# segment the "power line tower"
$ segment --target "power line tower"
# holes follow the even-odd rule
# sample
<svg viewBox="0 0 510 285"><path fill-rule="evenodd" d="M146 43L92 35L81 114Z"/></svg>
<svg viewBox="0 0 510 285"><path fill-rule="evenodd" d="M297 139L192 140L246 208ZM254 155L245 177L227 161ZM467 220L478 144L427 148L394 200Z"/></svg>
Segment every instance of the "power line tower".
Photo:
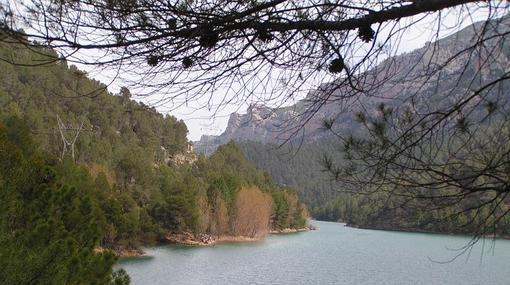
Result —
<svg viewBox="0 0 510 285"><path fill-rule="evenodd" d="M63 147L61 156L61 160L63 160L64 156L68 151L68 147L70 148L73 161L75 161L75 154L74 147L77 139L79 135L83 128L83 120L80 125L75 127L70 125L66 126L57 114L57 122L60 135L63 143ZM72 132L71 139L68 139L65 135L69 133Z"/></svg>
<svg viewBox="0 0 510 285"><path fill-rule="evenodd" d="M75 144L80 133L85 132L93 132L98 131L93 127L88 129L84 128L84 124L83 120L79 125L74 126L70 124L65 124L57 114L57 128L52 128L48 130L38 131L40 130L31 130L35 134L47 134L54 135L58 133L61 137L63 146L61 155L60 160L62 161L66 153L70 151L73 161L75 161Z"/></svg>

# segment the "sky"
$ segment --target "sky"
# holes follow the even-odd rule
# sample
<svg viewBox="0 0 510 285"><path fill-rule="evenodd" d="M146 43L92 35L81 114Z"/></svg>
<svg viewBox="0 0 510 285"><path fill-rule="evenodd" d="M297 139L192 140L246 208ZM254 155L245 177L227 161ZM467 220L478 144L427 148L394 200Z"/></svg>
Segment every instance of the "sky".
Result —
<svg viewBox="0 0 510 285"><path fill-rule="evenodd" d="M213 108L203 108L208 102L198 100L176 107L170 102L162 105L158 104L154 105L159 112L166 114L170 114L184 121L188 127L189 132L188 139L192 141L198 141L203 134L212 135L216 135L220 134L225 130L230 114L234 112L241 113L245 113L248 106L254 101L247 101L224 105L221 109ZM397 54L408 52L423 46L435 36L437 25L434 21L437 15L433 15L429 20L427 18L404 33L398 48ZM486 18L486 11L478 11L473 14L467 15L459 21L458 13L454 10L442 15L442 22L441 31L439 35L440 38L458 31L457 26L465 27L475 22ZM117 93L121 86L127 85L118 80L112 81L112 72L106 71L97 72L89 66L81 66L77 64L79 68L88 72L90 76L109 85L109 90L114 93ZM159 99L157 95L153 95L149 97L136 97L136 92L133 99L138 100L150 105ZM307 95L308 90L302 90L294 99L287 104L291 104ZM222 90L219 90L212 96L216 98L222 98Z"/></svg>

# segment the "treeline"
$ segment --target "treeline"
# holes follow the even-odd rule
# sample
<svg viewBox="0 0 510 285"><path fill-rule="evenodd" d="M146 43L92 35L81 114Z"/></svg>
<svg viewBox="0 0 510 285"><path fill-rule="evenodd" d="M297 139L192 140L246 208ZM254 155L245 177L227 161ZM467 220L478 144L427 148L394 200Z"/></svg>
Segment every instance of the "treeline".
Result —
<svg viewBox="0 0 510 285"><path fill-rule="evenodd" d="M92 249L98 246L120 250L156 242L170 233L187 231L195 234L261 236L273 229L305 227L308 212L293 190L277 186L267 174L256 169L254 164L248 161L234 143L223 146L211 157L197 156L189 150L186 125L172 116L164 116L142 103L132 101L128 88L122 88L120 94L110 94L102 83L89 79L85 73L61 60L53 64L37 67L0 63L0 122L5 143L0 147L0 168L17 172L0 174L0 205L10 205L1 209L0 255L5 263L16 253L15 249L26 249L26 256L22 252L13 263L1 269L0 284L25 284L22 263L34 261L34 274L45 274L49 280L57 271L64 275L47 284L77 284L71 280L95 280L88 277L100 266L104 267L95 274L101 281L90 283L124 282L128 277L121 272L112 275L111 266L116 260L110 254L92 254ZM36 51L29 51L10 44L0 43L0 52L18 62L35 63L47 55L56 56L53 51L42 48ZM83 126L75 145L75 159L71 155L71 147L63 156L63 144L57 121L57 116L69 127ZM67 140L72 140L76 131L64 131ZM84 271L74 277L67 276L71 269ZM36 267L47 262L53 266Z"/></svg>

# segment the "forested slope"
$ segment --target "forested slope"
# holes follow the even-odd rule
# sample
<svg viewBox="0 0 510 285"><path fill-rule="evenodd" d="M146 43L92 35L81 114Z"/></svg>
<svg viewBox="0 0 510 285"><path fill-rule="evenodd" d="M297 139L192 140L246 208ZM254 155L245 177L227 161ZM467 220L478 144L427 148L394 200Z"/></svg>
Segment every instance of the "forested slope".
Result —
<svg viewBox="0 0 510 285"><path fill-rule="evenodd" d="M269 177L247 161L235 144L229 144L221 148L210 158L196 155L188 149L186 124L172 116L164 116L152 108L130 99L131 95L128 89L122 88L120 94L109 93L104 84L88 78L86 74L64 61L57 61L53 64L36 67L0 62L0 123L19 119L19 124L28 130L27 139L34 141L30 147L44 155L47 164L57 173L59 183L89 196L98 230L96 245L111 248L132 248L146 243L164 239L168 234L187 231L195 234L226 235L260 237L272 229L305 227L307 210L298 200L297 195L293 190L277 186ZM3 42L0 46L0 53L32 65L47 54L55 55L53 51L42 48L30 51ZM57 121L59 117L66 127L76 128L84 123L75 145L75 159L71 158L71 146L62 158L63 144ZM63 133L69 142L74 138L76 130L68 130ZM6 167L11 162L3 160L0 164Z"/></svg>
<svg viewBox="0 0 510 285"><path fill-rule="evenodd" d="M313 215L315 209L320 207L340 194L340 190L332 180L328 173L324 171L322 160L327 153L332 153L335 147L335 143L330 141L323 141L319 143L297 145L293 146L289 144L281 146L249 141L241 141L237 143L248 159L253 162L261 169L267 171L278 184L291 186L295 188L301 198L306 201L307 206L309 207ZM336 158L341 160L341 155Z"/></svg>
<svg viewBox="0 0 510 285"><path fill-rule="evenodd" d="M332 141L325 141L321 143L301 145L299 149L288 145L281 146L273 145L267 145L255 142L244 141L239 143L240 147L246 155L249 160L254 162L258 167L269 172L275 181L295 188L310 208L311 216L316 219L320 220L344 222L352 226L378 229L473 234L479 231L490 211L486 206L474 211L469 211L469 201L464 201L455 207L442 207L438 205L432 205L403 197L396 197L382 191L371 195L361 194L342 188L341 184L335 182L331 174L327 172L323 161L324 155L334 153L336 161L342 161L341 153L334 150L337 145ZM507 214L492 231L501 236L510 236L510 218Z"/></svg>

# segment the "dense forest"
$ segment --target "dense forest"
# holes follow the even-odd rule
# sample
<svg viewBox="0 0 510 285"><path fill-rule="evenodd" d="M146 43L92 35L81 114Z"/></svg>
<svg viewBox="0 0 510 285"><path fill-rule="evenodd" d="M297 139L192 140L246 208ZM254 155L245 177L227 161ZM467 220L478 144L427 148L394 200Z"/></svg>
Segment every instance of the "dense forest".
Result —
<svg viewBox="0 0 510 285"><path fill-rule="evenodd" d="M155 109L130 99L131 95L127 88L122 88L119 94L111 94L102 83L89 79L85 73L64 61L57 61L52 64L38 67L0 63L0 169L0 203L7 206L0 209L0 240L4 246L0 247L0 256L17 257L9 265L0 267L11 272L23 269L34 274L7 274L0 272L0 284L20 284L37 275L57 278L47 284L75 284L74 280L93 280L87 276L92 275L102 284L123 282L127 278L123 272L111 273L111 266L116 260L109 252L93 254L93 249L99 247L121 250L159 241L171 233L188 232L194 235L203 234L260 237L272 230L291 228L304 228L308 212L293 189L277 186L267 174L255 168L233 142L223 146L210 157L198 156L190 150L186 125L172 116L159 114ZM17 62L36 63L48 54L55 56L54 51L42 48L32 51L2 42L0 49L3 57L16 58ZM63 138L70 143L77 134L77 129L81 129L73 149L71 144L64 145ZM30 256L31 264L24 267L24 256L19 250ZM74 267L79 274L69 275Z"/></svg>
<svg viewBox="0 0 510 285"><path fill-rule="evenodd" d="M282 185L288 185L295 188L298 192L300 196L315 216L315 209L321 207L327 202L338 196L340 192L335 184L324 170L322 159L327 152L329 154L334 153L336 142L326 140L319 143L300 144L294 145L289 143L282 146L249 141L241 141L237 143L249 160L254 162L260 168L268 172L276 182ZM340 154L336 159L341 160Z"/></svg>
<svg viewBox="0 0 510 285"><path fill-rule="evenodd" d="M291 145L278 146L247 141L239 142L240 147L246 155L249 160L254 162L258 167L270 173L276 182L293 187L298 191L299 195L310 208L311 215L314 219L329 221L340 221L352 226L377 229L456 233L469 234L477 233L485 224L487 217L491 216L491 207L483 207L479 209L469 210L470 206L469 201L464 201L451 208L445 199L444 205L436 205L406 198L393 196L383 191L369 195L343 189L341 184L335 182L331 174L326 169L323 159L327 153L335 155L335 160L341 162L343 158L337 142L325 140L319 143L302 144L295 147ZM488 230L502 236L510 236L510 217L507 215L497 222L497 228Z"/></svg>

